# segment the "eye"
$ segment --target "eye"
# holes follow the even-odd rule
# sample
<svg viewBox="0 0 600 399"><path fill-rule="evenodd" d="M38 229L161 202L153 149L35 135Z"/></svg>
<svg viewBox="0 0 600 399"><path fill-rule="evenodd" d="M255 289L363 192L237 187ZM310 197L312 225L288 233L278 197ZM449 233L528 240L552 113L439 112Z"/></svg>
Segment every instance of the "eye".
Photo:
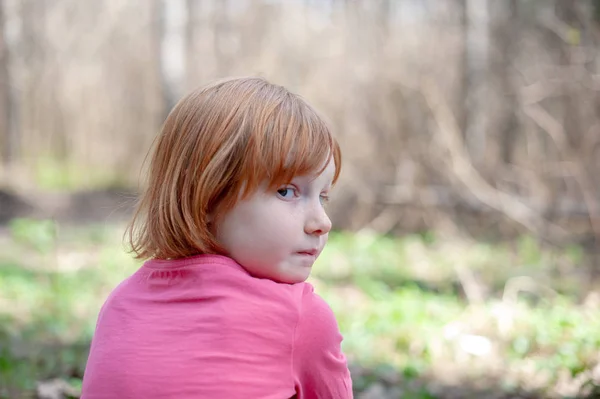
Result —
<svg viewBox="0 0 600 399"><path fill-rule="evenodd" d="M284 199L291 199L297 196L297 192L296 188L289 186L285 186L287 187L282 187L277 190L277 192L278 196Z"/></svg>
<svg viewBox="0 0 600 399"><path fill-rule="evenodd" d="M324 205L328 204L330 199L329 195L325 194L321 194L320 197L320 201L322 205Z"/></svg>

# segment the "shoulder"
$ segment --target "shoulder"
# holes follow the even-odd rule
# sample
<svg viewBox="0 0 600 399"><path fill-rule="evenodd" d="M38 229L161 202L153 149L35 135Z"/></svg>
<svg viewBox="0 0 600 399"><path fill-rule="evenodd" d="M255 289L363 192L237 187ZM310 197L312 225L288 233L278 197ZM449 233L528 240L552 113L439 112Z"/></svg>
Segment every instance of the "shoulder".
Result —
<svg viewBox="0 0 600 399"><path fill-rule="evenodd" d="M337 331L337 323L333 312L325 300L314 291L314 287L308 283L302 283L301 297L299 302L300 310L300 322L307 323L316 323L323 328L333 328Z"/></svg>
<svg viewBox="0 0 600 399"><path fill-rule="evenodd" d="M294 309L298 311L302 305L303 292L306 290L305 283L295 284L288 284L276 282L269 279L265 279L253 277L245 271L236 269L229 269L225 271L218 272L210 283L227 295L231 296L248 304L264 305L268 303L272 304L275 308L285 309L286 313L294 314Z"/></svg>
<svg viewBox="0 0 600 399"><path fill-rule="evenodd" d="M110 291L99 311L98 318L100 320L106 312L110 311L110 309L114 306L115 302L119 302L123 295L122 293L128 291L128 287L130 284L131 276L121 281L121 282Z"/></svg>
<svg viewBox="0 0 600 399"><path fill-rule="evenodd" d="M345 356L341 349L342 337L333 312L329 306L321 297L316 294L311 286L307 284L303 288L299 320L297 324L294 336L293 357L293 375L299 399L331 399L352 398L352 383Z"/></svg>
<svg viewBox="0 0 600 399"><path fill-rule="evenodd" d="M263 335L269 335L273 339L276 334L279 340L284 341L291 345L291 337L300 317L302 306L304 286L298 284L290 285L253 277L243 271L234 269L217 271L203 282L203 295L215 299L214 304L224 311L220 315L222 323L239 325L251 330L269 331Z"/></svg>
<svg viewBox="0 0 600 399"><path fill-rule="evenodd" d="M297 348L307 349L319 351L326 349L339 348L342 338L335 315L330 307L314 290L313 286L308 283L303 283L300 301L299 302L299 318L295 333L295 344Z"/></svg>

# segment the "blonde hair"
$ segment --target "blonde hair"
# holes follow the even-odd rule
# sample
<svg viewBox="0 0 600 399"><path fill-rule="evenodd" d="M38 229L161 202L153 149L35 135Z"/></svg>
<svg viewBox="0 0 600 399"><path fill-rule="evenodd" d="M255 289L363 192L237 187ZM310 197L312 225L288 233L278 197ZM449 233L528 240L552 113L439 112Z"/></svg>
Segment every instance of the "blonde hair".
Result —
<svg viewBox="0 0 600 399"><path fill-rule="evenodd" d="M195 91L179 101L168 116L157 139L150 163L147 188L141 197L127 231L130 245L137 258L175 259L205 253L223 253L211 230L210 219L231 210L239 201L254 193L266 180L268 190L287 183L295 176L321 172L332 157L335 164L334 184L339 175L341 166L341 152L338 144L324 120L302 98L283 87L272 84L261 78L235 78L218 81Z"/></svg>

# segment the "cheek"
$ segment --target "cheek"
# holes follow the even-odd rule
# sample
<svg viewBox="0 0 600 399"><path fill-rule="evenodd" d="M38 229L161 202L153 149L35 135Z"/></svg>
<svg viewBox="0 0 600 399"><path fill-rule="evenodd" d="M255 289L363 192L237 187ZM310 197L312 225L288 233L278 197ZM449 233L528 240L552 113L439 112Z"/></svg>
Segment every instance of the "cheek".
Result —
<svg viewBox="0 0 600 399"><path fill-rule="evenodd" d="M297 236L303 232L301 209L293 204L280 201L266 201L262 203L242 203L228 214L223 217L217 227L217 239L224 244L230 253L244 253L248 255L257 251L275 250L280 247L292 246L296 244L294 241Z"/></svg>
<svg viewBox="0 0 600 399"><path fill-rule="evenodd" d="M254 246L260 246L264 241L272 236L277 236L277 234L272 234L274 228L277 228L277 223L267 217L260 207L240 206L224 217L218 227L218 238L228 245L230 250L238 250L242 249L246 251Z"/></svg>
<svg viewBox="0 0 600 399"><path fill-rule="evenodd" d="M296 225L295 220L288 215L275 212L273 215L257 219L252 220L252 223L248 225L248 234L256 236L257 246L266 246L274 248L281 246L289 245L296 235L297 226Z"/></svg>

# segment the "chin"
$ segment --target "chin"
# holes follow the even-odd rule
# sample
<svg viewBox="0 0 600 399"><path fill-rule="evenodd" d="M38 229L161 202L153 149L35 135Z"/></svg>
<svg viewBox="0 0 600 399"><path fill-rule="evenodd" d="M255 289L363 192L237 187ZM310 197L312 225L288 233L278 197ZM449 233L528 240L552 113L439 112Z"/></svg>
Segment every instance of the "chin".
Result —
<svg viewBox="0 0 600 399"><path fill-rule="evenodd" d="M267 279L278 283L287 284L297 284L306 281L310 275L311 268L298 268L298 266L282 265L272 268L267 268L256 265L253 267L245 266L249 263L242 263L238 261L251 275L257 278Z"/></svg>
<svg viewBox="0 0 600 399"><path fill-rule="evenodd" d="M304 282L308 279L308 275L304 276L281 276L278 278L274 280L281 283L290 284L294 284Z"/></svg>

